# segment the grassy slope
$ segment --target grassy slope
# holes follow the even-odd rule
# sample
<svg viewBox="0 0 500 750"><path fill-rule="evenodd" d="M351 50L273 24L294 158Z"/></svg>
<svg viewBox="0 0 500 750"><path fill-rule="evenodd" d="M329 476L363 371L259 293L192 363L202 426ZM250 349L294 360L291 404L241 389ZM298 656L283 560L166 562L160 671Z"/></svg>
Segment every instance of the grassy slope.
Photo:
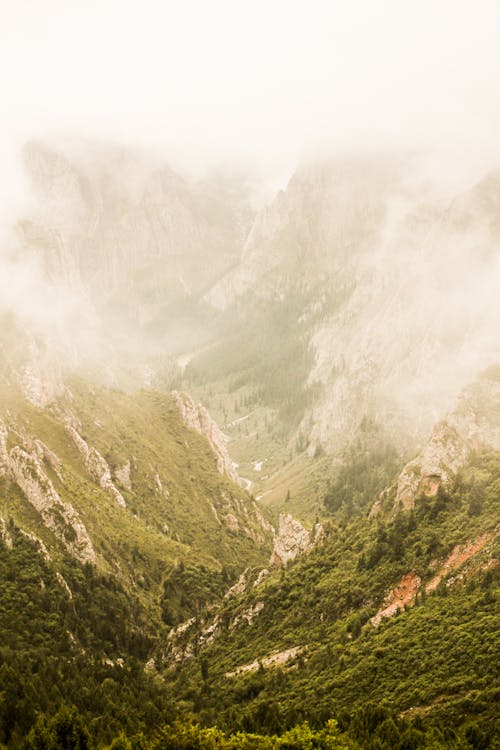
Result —
<svg viewBox="0 0 500 750"><path fill-rule="evenodd" d="M149 610L152 622L160 622L167 606L172 619L172 608L166 600L166 583L181 563L191 571L190 581L198 593L197 577L207 583L207 601L223 592L246 564L265 564L270 552L269 541L252 512L251 502L244 491L218 472L214 456L206 439L183 424L175 402L167 395L146 391L130 396L115 390L91 388L79 381L72 381L71 396L64 405L81 419L83 437L105 457L112 471L130 460L132 491L121 489L128 506L124 510L89 477L80 454L68 435L57 413L32 407L13 390L5 396L9 408L10 444L28 444L32 436L41 439L60 458L62 482L49 466L44 466L61 498L73 505L80 515L92 539L97 555L98 569L105 574L111 574ZM38 514L16 486L5 478L0 481L0 516L12 519L22 528L38 536L46 545L57 567L66 556L59 542L41 522ZM184 602L174 601L174 620L191 614L188 583ZM229 510L239 518L241 530L235 533L227 527L223 519ZM157 484L156 477L160 478L161 490ZM256 543L256 535L264 538Z"/></svg>
<svg viewBox="0 0 500 750"><path fill-rule="evenodd" d="M223 518L228 505L252 533L263 533L256 520L244 514L252 506L246 493L217 472L215 458L206 439L185 426L171 397L145 391L131 396L113 390L92 388L77 380L70 383L71 396L64 405L81 419L83 437L106 458L112 471L130 459L132 491L122 490L128 505L124 510L89 477L81 457L61 422L57 410L41 410L29 405L14 387L3 389L3 415L9 427L9 448L18 443L29 448L33 436L40 439L60 458L62 481L48 465L43 465L64 502L72 502L88 529L97 553L97 567L83 566L71 559L18 488L7 478L0 479L0 515L5 518L13 545L0 544L0 741L15 747L35 720L35 711L53 713L62 700L76 704L99 741L109 741L122 729L133 733L174 717L174 701L168 687L143 669L158 637L165 637L169 625L189 615L224 592L247 562L262 566L269 557L269 540L259 544L242 531L236 534L215 518L212 505ZM51 556L45 560L37 545L20 531L32 532L44 542ZM70 597L56 574L62 574L72 593ZM159 490L154 476L160 476L163 492Z"/></svg>

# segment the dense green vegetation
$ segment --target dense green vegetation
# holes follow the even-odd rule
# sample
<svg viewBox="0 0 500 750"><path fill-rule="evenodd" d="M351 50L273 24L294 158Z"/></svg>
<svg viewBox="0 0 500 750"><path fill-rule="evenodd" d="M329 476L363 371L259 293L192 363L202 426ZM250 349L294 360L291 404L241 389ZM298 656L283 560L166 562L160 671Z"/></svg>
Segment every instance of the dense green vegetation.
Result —
<svg viewBox="0 0 500 750"><path fill-rule="evenodd" d="M165 696L144 673L143 665L155 637L154 623L148 622L138 599L126 593L115 577L101 575L90 565L82 567L67 557L60 567L64 580L71 590L71 597L50 561L39 553L38 544L24 535L12 522L8 530L13 547L0 543L0 742L16 746L35 720L37 711L52 714L64 700L77 705L94 736L108 740L122 728L134 729L152 720L159 721L171 716L165 706Z"/></svg>
<svg viewBox="0 0 500 750"><path fill-rule="evenodd" d="M137 593L153 618L159 614L161 593L166 580L175 575L181 563L196 572L184 585L184 605L177 601L176 619L190 616L192 607L188 600L195 592L200 605L209 602L225 583L236 578L246 563L263 564L270 553L270 537L265 535L247 494L217 470L216 460L206 438L184 426L173 398L160 393L143 391L131 396L112 389L90 388L78 379L71 382L71 398L63 406L79 417L82 437L106 459L112 474L128 463L131 485L119 488L127 504L126 510L118 506L89 474L82 457L57 415L31 406L15 394L9 394L9 420L12 444L16 444L16 435L34 435L53 451L61 463L60 477L46 462L44 468L63 501L71 503L82 519L93 541L99 571L118 576L127 590ZM0 516L13 518L19 526L40 538L58 561L61 544L40 521L40 517L15 484L6 478L0 479ZM245 520L237 534L224 522L228 512ZM206 594L203 603L198 595L202 587ZM193 581L197 576L203 580L203 587Z"/></svg>
<svg viewBox="0 0 500 750"><path fill-rule="evenodd" d="M452 491L421 499L413 513L383 517L373 522L358 517L344 527L331 524L323 546L268 579L258 589L251 586L242 597L226 602L220 614L221 631L219 639L196 659L170 673L176 680L176 690L206 723L217 722L227 729L279 732L307 719L316 728L335 715L341 726L368 748L399 747L402 736L414 737L401 747L494 747L499 655L498 622L499 570L489 562L499 557L494 535L499 494L500 460L498 454L481 454L460 473ZM370 621L382 604L386 593L409 572L423 581L414 603L374 628ZM455 547L477 539L485 541L476 554L447 573L433 593L424 591ZM378 732L376 742L357 729L370 704L383 708L383 722L396 723L398 740L383 739L387 725ZM303 649L281 667L263 667L231 678L225 675L236 668L293 646ZM264 607L251 626L231 627L237 615L261 601ZM201 659L208 663L203 684L199 685ZM484 737L469 745L466 737Z"/></svg>
<svg viewBox="0 0 500 750"><path fill-rule="evenodd" d="M336 476L330 483L324 497L325 508L339 520L347 521L354 515L365 512L383 490L390 485L401 466L401 460L392 442L385 437L379 426L365 417L360 426L357 439L344 450L343 460Z"/></svg>
<svg viewBox="0 0 500 750"><path fill-rule="evenodd" d="M419 499L413 512L392 516L389 496L375 521L366 516L373 498L391 481L398 461L375 424L364 421L358 442L346 451L344 465L329 482L324 500L329 516L322 545L285 568L271 571L258 587L252 585L268 555L250 540L216 523L209 502L221 510L232 492L237 507L250 499L217 473L207 442L181 425L170 398L144 392L133 400L117 392L95 390L88 398L77 382L73 388L85 439L105 456L112 471L131 458L133 491L124 490L128 509L116 508L83 471L81 459L55 416L24 406L10 412L10 420L39 436L61 457L63 482L52 470L53 485L76 506L92 533L98 555L97 566L77 563L39 522L33 509L8 477L0 478L0 514L7 519L0 542L0 743L14 750L107 747L146 750L159 748L245 748L259 750L306 748L378 750L478 750L496 747L500 736L495 712L498 693L498 553L495 522L500 494L500 455L480 453L459 473L452 489ZM371 624L387 593L408 573L422 582L415 598L396 615ZM169 629L188 618L195 621L182 635L189 658L170 663L167 646ZM444 572L435 590L425 590L452 552L473 541L478 549ZM221 598L246 562L254 566L250 584L242 594ZM296 648L291 658L273 666L265 660L270 654ZM217 617L214 640L203 642L202 633ZM248 625L244 615L258 604L263 606ZM256 660L258 666L240 674L229 673ZM49 554L25 531L35 531L48 548ZM167 493L157 490L156 474ZM172 529L182 529L182 538L175 538Z"/></svg>
<svg viewBox="0 0 500 750"><path fill-rule="evenodd" d="M305 723L290 730L279 736L266 736L253 733L240 732L233 734L227 734L216 728L203 728L196 724L185 722L178 722L158 728L147 737L143 733L134 735L129 738L123 733L114 738L110 746L113 750L267 750L301 750L309 748L319 750L355 750L358 746L338 730L336 723L331 719L324 727L318 730L313 730ZM63 706L56 715L48 720L44 717L40 717L29 733L24 744L25 750L56 750L61 747L70 750L93 750L93 740L77 710Z"/></svg>

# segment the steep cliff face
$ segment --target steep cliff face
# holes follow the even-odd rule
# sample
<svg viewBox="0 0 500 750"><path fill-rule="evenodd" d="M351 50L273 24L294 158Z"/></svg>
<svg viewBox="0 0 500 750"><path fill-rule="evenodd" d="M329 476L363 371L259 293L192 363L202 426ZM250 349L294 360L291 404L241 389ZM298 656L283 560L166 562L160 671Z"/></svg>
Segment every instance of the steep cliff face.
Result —
<svg viewBox="0 0 500 750"><path fill-rule="evenodd" d="M5 425L0 420L0 475L9 478L16 484L39 515L41 522L59 539L70 554L81 562L96 563L96 555L88 532L71 503L63 502L43 466L42 462L45 458L50 467L59 473L60 463L56 455L39 441L36 441L31 452L21 445L15 444L8 450L7 441L17 442L16 433L11 434Z"/></svg>
<svg viewBox="0 0 500 750"><path fill-rule="evenodd" d="M115 372L119 374L126 358L127 366L140 368L148 357L175 350L188 340L192 346L206 339L212 326L197 307L200 295L235 263L254 214L246 181L216 173L195 184L186 181L157 158L125 149L75 141L29 142L24 149L24 160L33 195L25 216L17 220L15 238L8 249L14 259L39 278L38 286L53 290L54 297L42 300L42 307L57 301L58 316L52 315L45 330L59 327L70 354L83 361L91 353L112 370L112 349L120 352ZM38 323L49 316L43 313Z"/></svg>
<svg viewBox="0 0 500 750"><path fill-rule="evenodd" d="M311 549L322 541L324 534L323 526L318 522L310 532L296 519L289 514L281 514L279 517L279 526L274 541L273 551L271 557L270 564L276 566L287 565L287 563L293 560L299 555Z"/></svg>
<svg viewBox="0 0 500 750"><path fill-rule="evenodd" d="M422 495L433 497L440 487L449 488L458 471L466 462L474 451L485 449L500 451L500 368L494 366L484 373L479 379L460 394L456 406L447 417L436 425L429 441L417 458L407 464L398 479L395 501L395 509L409 510L413 508L418 497Z"/></svg>
<svg viewBox="0 0 500 750"><path fill-rule="evenodd" d="M243 180L213 179L191 185L154 158L122 149L70 142L53 146L38 142L25 147L25 160L35 193L34 207L18 225L18 258L36 260L42 266L43 283L74 302L64 319L65 345L53 326L51 347L81 372L87 356L105 384L144 383L190 388L170 354L184 352L176 361L196 360L196 350L216 362L211 378L237 375L242 384L256 390L272 408L292 415L282 432L302 436L312 457L323 449L337 456L354 440L365 416L383 425L393 442L405 452L424 442L435 423L449 411L459 390L495 359L500 348L500 279L499 174L495 173L462 191L446 189L421 176L417 158L380 156L333 160L299 168L285 190L255 216ZM18 379L31 402L42 407L62 393L58 376L44 365L43 344L36 355L17 368ZM232 463L216 438L218 463L235 480ZM190 419L215 435L216 430L190 407ZM236 528L230 513L226 523Z"/></svg>
<svg viewBox="0 0 500 750"><path fill-rule="evenodd" d="M21 392L24 398L32 405L42 409L47 407L63 395L65 390L60 354L50 337L45 338L32 330L29 325L21 321L16 315L0 313L0 376L3 380L6 388L14 384Z"/></svg>
<svg viewBox="0 0 500 750"><path fill-rule="evenodd" d="M88 384L66 375L60 394L52 395L48 403L30 400L19 381L17 363L0 363L2 398L0 405L0 517L13 520L22 531L37 538L55 561L65 552L81 563L92 563L102 571L111 572L128 586L135 587L181 558L216 571L223 564L237 567L249 562L264 564L271 550L273 530L254 501L234 481L223 439L206 411L198 412L190 400L145 391L134 396ZM1 534L9 540L9 527L2 523ZM178 399L188 411L180 412Z"/></svg>
<svg viewBox="0 0 500 750"><path fill-rule="evenodd" d="M225 309L240 295L251 290L265 296L286 293L291 284L312 284L326 274L332 277L336 288L352 282L352 274L358 262L357 256L371 250L378 240L384 219L387 197L397 188L398 160L370 159L360 160L354 159L330 163L302 166L294 174L285 191L281 191L270 205L264 208L257 216L247 238L240 263L210 291L207 298L218 308Z"/></svg>
<svg viewBox="0 0 500 750"><path fill-rule="evenodd" d="M175 391L172 394L178 406L182 419L187 426L206 437L217 459L217 467L220 474L225 474L236 482L240 481L233 463L228 453L226 438L218 426L210 416L207 410L200 404L195 404L188 394Z"/></svg>
<svg viewBox="0 0 500 750"><path fill-rule="evenodd" d="M418 177L418 161L381 158L334 162L320 167L302 167L270 206L258 216L247 239L241 261L206 297L216 306L228 310L237 298L240 310L247 297L253 305L260 298L284 299L298 288L314 289L314 301L297 316L297 334L307 341L314 360L305 383L316 388L317 397L300 430L309 435L312 454L319 444L335 453L354 437L358 426L366 414L386 425L397 442L409 445L424 438L438 418L449 410L458 391L494 360L499 348L500 238L497 209L500 193L500 176L495 173L459 193Z"/></svg>

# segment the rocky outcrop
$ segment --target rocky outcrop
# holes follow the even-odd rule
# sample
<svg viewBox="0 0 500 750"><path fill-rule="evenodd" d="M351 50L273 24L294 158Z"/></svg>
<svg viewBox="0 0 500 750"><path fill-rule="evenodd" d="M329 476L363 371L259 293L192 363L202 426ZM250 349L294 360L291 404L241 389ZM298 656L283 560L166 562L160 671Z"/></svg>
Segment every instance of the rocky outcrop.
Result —
<svg viewBox="0 0 500 750"><path fill-rule="evenodd" d="M13 541L6 522L1 516L0 518L0 538L8 549L12 549L13 545Z"/></svg>
<svg viewBox="0 0 500 750"><path fill-rule="evenodd" d="M308 436L311 454L320 446L336 454L354 439L360 422L367 414L384 424L396 444L406 450L426 438L436 421L448 412L457 393L479 370L487 366L500 345L499 270L500 233L497 216L500 191L500 173L495 173L476 185L445 187L436 179L420 180L422 166L415 158L376 156L339 159L300 166L285 189L259 213L249 234L240 261L206 295L215 308L230 309L237 299L239 316L247 298L251 300L247 315L252 316L256 300L295 300L299 286L306 301L297 316L297 336L308 343L313 360L307 381L318 393L299 430Z"/></svg>
<svg viewBox="0 0 500 750"><path fill-rule="evenodd" d="M27 401L38 408L44 408L53 403L61 396L64 391L64 387L60 373L54 363L54 359L50 356L42 357L40 353L32 351L29 361L22 367L19 374L18 383Z"/></svg>
<svg viewBox="0 0 500 750"><path fill-rule="evenodd" d="M452 575L465 565L467 574L471 572L467 564L482 553L483 551L488 552L490 546L498 536L499 530L486 533L478 537L463 544L456 545L446 559L441 563L433 566L438 569L436 574L426 585L426 592L430 593L436 589L443 580L448 587L458 581L463 580L464 576L464 571L457 576ZM499 563L497 559L487 555L488 559L485 567L491 567ZM476 571L479 566L476 565Z"/></svg>
<svg viewBox="0 0 500 750"><path fill-rule="evenodd" d="M411 510L419 496L433 497L441 486L445 489L450 487L458 471L466 462L474 450L483 449L500 450L500 368L495 367L488 370L473 384L462 392L455 407L445 419L437 424L429 441L418 457L406 465L398 479L394 510Z"/></svg>
<svg viewBox="0 0 500 750"><path fill-rule="evenodd" d="M496 567L498 560L491 556L494 541L498 537L499 529L492 532L488 532L463 544L456 545L444 561L434 561L433 566L437 572L425 585L419 576L411 572L407 573L387 595L382 606L370 621L374 627L378 627L383 619L393 617L396 613L414 605L418 592L433 593L442 582L448 587L464 581L469 575L475 575L478 571Z"/></svg>
<svg viewBox="0 0 500 750"><path fill-rule="evenodd" d="M373 626L377 627L384 618L389 618L395 615L398 611L403 610L406 606L410 606L414 603L416 595L422 583L421 578L415 574L410 572L405 575L394 589L390 591L385 600L383 606L370 621Z"/></svg>
<svg viewBox="0 0 500 750"><path fill-rule="evenodd" d="M303 655L307 651L307 646L295 646L287 649L283 651L277 652L264 656L262 659L256 660L248 664L240 666L235 671L226 672L224 676L228 678L238 677L246 673L255 672L262 668L269 669L281 667Z"/></svg>
<svg viewBox="0 0 500 750"><path fill-rule="evenodd" d="M33 440L33 449L37 456L40 462L45 462L55 474L62 483L63 481L61 473L62 464L58 456L44 443L38 439Z"/></svg>
<svg viewBox="0 0 500 750"><path fill-rule="evenodd" d="M114 470L114 478L117 484L124 489L130 492L132 491L132 485L130 476L131 466L130 459L125 464L119 467Z"/></svg>
<svg viewBox="0 0 500 750"><path fill-rule="evenodd" d="M248 607L236 616L229 626L229 630L231 631L239 627L243 624L252 625L254 621L260 614L263 610L265 605L263 601L257 601L256 603Z"/></svg>
<svg viewBox="0 0 500 750"><path fill-rule="evenodd" d="M7 475L9 468L9 459L7 446L8 432L7 428L0 418L0 477L3 477Z"/></svg>
<svg viewBox="0 0 500 750"><path fill-rule="evenodd" d="M106 461L96 448L89 446L74 426L71 419L66 419L65 426L67 431L83 458L86 469L89 475L120 507L125 508L126 504L125 500L120 492L113 483L110 468Z"/></svg>
<svg viewBox="0 0 500 750"><path fill-rule="evenodd" d="M217 309L227 309L237 301L240 320L252 319L257 299L292 301L302 292L305 298L290 327L291 343L306 347L312 356L306 384L314 388L315 398L299 429L309 440L311 454L320 446L337 453L353 439L365 414L385 423L391 436L406 449L429 434L433 424L447 412L457 391L482 367L486 366L499 343L498 282L500 232L497 220L500 180L497 172L476 185L451 189L420 178L422 166L412 157L380 155L339 158L300 166L286 188L255 216L245 184L219 178L194 187L169 168L133 151L80 142L53 144L32 141L24 150L25 163L36 193L32 215L17 224L21 256L38 261L43 270L43 280L59 284L73 300L76 288L94 322L82 329L89 338L102 321L108 362L109 346L127 344L138 353L133 369L145 368L143 335L167 304L174 311L191 296L194 306L201 295ZM23 375L25 391L34 404L48 403L52 396L43 374L29 363ZM202 323L196 333L203 342L213 337L213 329ZM149 341L151 350L163 351L166 338ZM119 328L117 319L127 325L111 343L106 336ZM175 329L176 315L172 314L168 330ZM112 309L113 326L105 325Z"/></svg>
<svg viewBox="0 0 500 750"><path fill-rule="evenodd" d="M27 499L39 514L44 524L63 544L71 555L82 562L95 562L96 557L90 537L78 514L71 504L63 502L43 468L39 452L44 456L43 444L39 443L34 451L30 453L19 445L7 449L8 430L0 420L0 471L9 476L19 487Z"/></svg>
<svg viewBox="0 0 500 750"><path fill-rule="evenodd" d="M231 587L227 591L224 596L224 600L240 594L244 592L248 585L251 575L251 568L246 568L240 576L237 582Z"/></svg>
<svg viewBox="0 0 500 750"><path fill-rule="evenodd" d="M295 519L289 514L280 514L278 531L274 540L274 546L270 561L271 565L278 566L285 565L300 554L305 552L317 545L322 541L324 534L324 529L320 523L315 524L312 530L308 531L299 521Z"/></svg>
<svg viewBox="0 0 500 750"><path fill-rule="evenodd" d="M190 184L166 165L134 150L69 139L58 142L31 141L25 146L23 156L36 201L31 214L18 224L19 234L26 251L37 255L48 278L83 289L93 304L102 310L111 296L118 304L127 302L128 324L150 320L161 305L184 298L210 286L235 261L253 215L247 188L229 178L208 179L196 185ZM145 295L144 289L154 293Z"/></svg>
<svg viewBox="0 0 500 750"><path fill-rule="evenodd" d="M239 479L227 450L227 442L226 438L216 423L210 416L208 412L201 404L195 405L190 396L185 393L174 391L172 395L179 409L182 420L189 427L206 437L215 456L217 461L217 468L220 474L225 474L237 484Z"/></svg>

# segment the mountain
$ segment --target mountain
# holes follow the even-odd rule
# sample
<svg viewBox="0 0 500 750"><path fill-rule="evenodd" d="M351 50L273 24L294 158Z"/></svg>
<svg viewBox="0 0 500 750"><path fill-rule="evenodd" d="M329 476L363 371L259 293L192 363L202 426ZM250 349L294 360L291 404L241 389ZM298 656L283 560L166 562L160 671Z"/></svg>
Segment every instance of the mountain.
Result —
<svg viewBox="0 0 500 750"><path fill-rule="evenodd" d="M318 445L334 451L355 435L359 423L367 415L388 424L398 441L422 439L438 417L450 407L454 394L482 369L490 364L498 352L499 233L498 220L500 185L498 172L457 193L444 192L420 175L416 160L366 157L303 167L296 172L286 189L256 219L246 241L241 261L206 296L214 305L227 309L249 294L250 305L265 305L270 299L293 315L283 343L286 349L290 336L306 342L311 356L301 384L319 391L302 423L313 448ZM303 296L295 313L289 299Z"/></svg>
<svg viewBox="0 0 500 750"><path fill-rule="evenodd" d="M417 498L423 494L427 497L433 497L442 489L447 490L451 487L458 472L467 462L475 452L483 450L500 451L500 390L499 367L492 367L487 371L474 383L460 394L457 405L446 418L436 425L429 441L419 456L406 466L398 479L395 502L396 506L407 510L414 507Z"/></svg>
<svg viewBox="0 0 500 750"><path fill-rule="evenodd" d="M498 478L500 474L499 283L500 181L496 171L468 185L448 187L427 172L420 155L364 155L301 165L284 190L258 211L246 176L217 172L200 181L183 178L156 156L92 142L28 143L23 156L33 193L0 251L0 743L10 748L40 748L73 747L281 747L381 750L387 748L493 748L498 740L495 625L498 596Z"/></svg>
<svg viewBox="0 0 500 750"><path fill-rule="evenodd" d="M254 212L246 181L236 176L214 173L195 183L187 181L154 156L127 149L73 139L56 143L36 141L28 142L23 151L24 168L32 192L25 216L18 219L10 245L10 253L19 264L27 266L35 260L40 285L54 287L67 303L86 332L89 324L84 318L94 318L101 338L120 349L122 362L128 357L140 363L159 350L174 350L191 338L194 345L207 334L198 321L197 300L237 259L242 240L252 220ZM75 311L75 299L80 309Z"/></svg>
<svg viewBox="0 0 500 750"><path fill-rule="evenodd" d="M233 481L235 477L222 434L201 407L196 407L187 395L143 391L130 395L101 387L55 372L51 389L27 377L26 365L20 372L2 360L2 401L0 416L0 444L2 487L1 514L38 540L41 548L58 557L68 554L82 564L91 563L136 592L143 588L145 597L155 596L173 567L183 561L205 566L216 575L224 568L230 577L241 567L240 559L265 559L271 544L272 530L253 500ZM51 395L39 398L40 392Z"/></svg>
<svg viewBox="0 0 500 750"><path fill-rule="evenodd" d="M500 200L500 174L494 171L477 180L449 186L430 170L424 154L342 156L300 166L286 187L269 204L256 212L249 182L242 176L217 173L197 182L185 180L155 156L95 143L68 141L28 143L24 150L24 162L33 193L25 217L19 220L10 251L21 265L37 260L42 285L54 284L59 298L69 299L83 347L123 381L123 368L137 382L196 389L200 383L225 388L226 401L231 403L231 387L243 385L259 404L276 411L287 441L304 437L310 456L321 449L336 454L355 438L364 417L384 424L396 445L405 450L424 440L438 418L449 410L458 391L498 357L498 295L500 290L498 205ZM64 307L61 338L75 339Z"/></svg>
<svg viewBox="0 0 500 750"><path fill-rule="evenodd" d="M324 524L320 538L312 532L304 552L284 566L275 560L264 571L249 570L218 608L173 631L156 656L156 667L175 678L180 692L187 697L195 684L200 661L205 664L206 688L195 707L202 717L252 732L265 725L274 732L305 719L318 726L333 714L362 747L404 747L405 721L415 719L415 747L428 747L422 720L434 727L436 747L467 747L460 734L444 736L439 727L461 725L467 736L476 738L475 720L486 729L481 741L486 748L494 733L497 689L494 665L498 657L495 623L498 612L498 504L499 450L491 441L498 437L499 374L496 368L465 390L458 406L436 430L461 422L462 434L476 437L465 453L462 444L447 443L445 457L453 468L431 487L425 473L411 505L401 503L395 488L386 490L376 520L358 514L340 525L334 517ZM410 469L406 466L397 485L398 493ZM435 432L422 456L436 446ZM198 656L192 650L193 632L197 634ZM421 466L422 457L412 463Z"/></svg>

